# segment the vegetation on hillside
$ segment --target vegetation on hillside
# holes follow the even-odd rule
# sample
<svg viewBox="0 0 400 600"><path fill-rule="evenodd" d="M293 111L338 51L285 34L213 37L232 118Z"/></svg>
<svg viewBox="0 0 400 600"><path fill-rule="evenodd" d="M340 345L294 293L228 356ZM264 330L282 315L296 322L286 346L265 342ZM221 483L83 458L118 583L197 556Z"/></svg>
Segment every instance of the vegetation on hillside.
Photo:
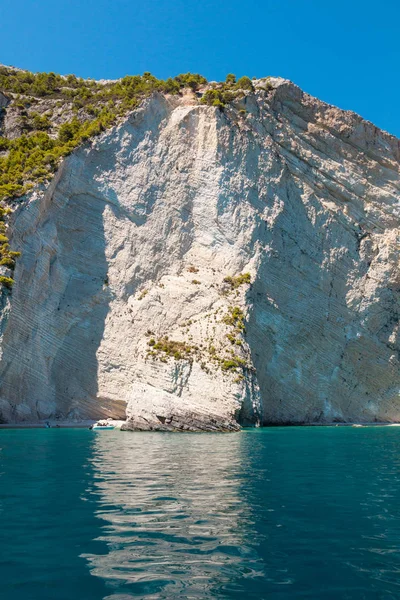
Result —
<svg viewBox="0 0 400 600"><path fill-rule="evenodd" d="M218 107L222 109L236 98L238 94L244 90L253 91L253 85L251 79L245 76L236 81L236 76L232 74L228 74L224 83L220 83L215 87L206 91L203 95L200 102L206 104Z"/></svg>
<svg viewBox="0 0 400 600"><path fill-rule="evenodd" d="M98 81L79 78L73 75L63 76L53 73L36 73L0 66L0 91L9 101L8 107L0 109L0 204L2 212L8 203L32 190L36 185L48 182L56 171L62 159L83 142L112 126L118 119L137 107L142 100L156 91L171 94L181 94L184 88L189 88L201 97L200 102L222 109L236 98L243 95L243 90L253 90L253 84L247 76L237 80L233 74L229 74L223 83L209 84L202 75L188 73L164 80L158 79L147 71L142 75L128 76L116 81ZM0 266L14 267L16 255L9 250L7 231L7 212L0 213ZM0 283L12 287L12 279L2 276ZM7 111L9 117L7 128L4 119ZM199 91L204 86L208 87L202 95Z"/></svg>
<svg viewBox="0 0 400 600"><path fill-rule="evenodd" d="M18 112L19 124L22 135L14 139L0 138L0 200L18 197L26 193L36 184L48 180L56 169L62 157L67 155L82 142L100 133L116 122L117 118L138 106L141 100L155 91L170 93L180 93L183 87L189 87L195 91L207 82L205 78L199 75L187 73L165 81L157 79L149 73L145 73L141 76L128 76L115 82L102 83L91 80L83 80L71 75L64 77L51 73L33 73L0 67L0 90L7 95L11 95L12 103ZM72 118L57 126L54 112L64 106ZM31 108L43 104L42 99L50 100L44 106L48 109L42 114Z"/></svg>
<svg viewBox="0 0 400 600"><path fill-rule="evenodd" d="M224 277L223 282L229 285L232 290L236 289L242 285L251 283L251 277L250 273L242 273L237 276L233 277L232 276L228 276Z"/></svg>
<svg viewBox="0 0 400 600"><path fill-rule="evenodd" d="M18 114L18 125L21 135L12 139L0 135L0 201L22 196L36 185L49 179L57 168L61 158L67 155L82 142L100 133L115 123L118 118L137 107L143 99L156 91L174 94L180 94L183 88L189 88L196 92L208 82L202 75L187 73L163 81L146 72L142 75L128 76L116 81L104 82L79 78L73 75L61 76L54 73L33 73L0 66L0 90L11 99L10 107ZM216 84L202 95L200 102L222 108L234 99L239 91L254 89L251 80L246 76L236 81L234 74L229 74L224 83ZM60 110L71 117L60 124L59 116Z"/></svg>

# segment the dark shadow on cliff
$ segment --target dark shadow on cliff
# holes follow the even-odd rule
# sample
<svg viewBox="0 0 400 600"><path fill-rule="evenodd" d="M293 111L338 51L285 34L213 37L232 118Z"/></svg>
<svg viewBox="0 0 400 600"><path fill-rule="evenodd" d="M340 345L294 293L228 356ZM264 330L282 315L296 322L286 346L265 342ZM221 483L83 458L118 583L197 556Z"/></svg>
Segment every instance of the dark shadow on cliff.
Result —
<svg viewBox="0 0 400 600"><path fill-rule="evenodd" d="M313 193L304 204L304 189L287 170L284 176L284 185L280 182L280 198L282 209L271 227L261 219L253 240L263 240L264 249L261 253L256 279L249 294L250 311L246 337L250 346L262 397L264 424L289 424L346 420L356 410L362 421L364 408L366 416L372 398L368 397L368 383L363 387L362 370L368 368L368 356L362 356L362 342L347 335L344 328L362 330L360 314L350 306L346 297L349 290L350 273L354 272L358 240L353 230L321 207L320 199ZM367 271L368 265L361 260L357 267L360 278ZM363 399L363 409L354 409L351 402Z"/></svg>
<svg viewBox="0 0 400 600"><path fill-rule="evenodd" d="M106 257L106 244L103 217L106 204L99 198L88 195L71 193L67 209L74 215L67 219L62 218L58 230L58 238L63 250L58 253L57 260L68 274L68 280L56 310L60 321L67 330L62 344L55 354L52 366L52 379L55 383L55 395L57 404L62 397L69 406L68 417L75 416L96 418L100 416L124 416L124 404L116 402L105 397L98 398L98 367L97 352L103 338L105 323L112 295L108 285L108 265Z"/></svg>
<svg viewBox="0 0 400 600"><path fill-rule="evenodd" d="M78 193L68 175L68 169L75 169L72 161L64 169L64 175L49 195L36 203L31 212L29 206L23 209L14 225L14 241L23 253L16 270L16 281L11 298L11 309L3 341L4 352L1 367L1 396L12 405L8 420L34 420L46 418L97 418L101 416L123 416L124 410L106 399L98 402L97 363L97 352L103 337L105 320L108 313L111 295L107 285L108 266L105 254L106 243L104 234L103 215L105 203L87 194Z"/></svg>

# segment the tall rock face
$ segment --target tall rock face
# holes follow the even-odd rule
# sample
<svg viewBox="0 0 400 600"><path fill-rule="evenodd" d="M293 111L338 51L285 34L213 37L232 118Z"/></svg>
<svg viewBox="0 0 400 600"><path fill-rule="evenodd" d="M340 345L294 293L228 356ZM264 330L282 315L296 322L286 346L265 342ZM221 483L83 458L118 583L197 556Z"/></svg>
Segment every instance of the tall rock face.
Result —
<svg viewBox="0 0 400 600"><path fill-rule="evenodd" d="M400 142L354 114L340 110L314 99L286 80L271 79L273 90L265 90L263 81L256 82L256 90L225 110L199 104L194 94L180 98L155 94L118 126L76 150L65 161L47 190L25 199L14 214L12 245L23 254L18 260L12 294L3 291L1 316L0 413L2 422L31 421L47 418L87 419L109 416L127 419L126 429L196 429L229 430L252 424L400 420L399 332Z"/></svg>

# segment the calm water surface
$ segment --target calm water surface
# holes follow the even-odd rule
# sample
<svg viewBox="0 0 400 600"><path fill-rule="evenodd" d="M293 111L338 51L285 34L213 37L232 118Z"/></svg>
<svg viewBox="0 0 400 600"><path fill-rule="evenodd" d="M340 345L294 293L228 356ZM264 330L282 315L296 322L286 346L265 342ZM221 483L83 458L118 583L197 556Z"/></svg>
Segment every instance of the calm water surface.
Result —
<svg viewBox="0 0 400 600"><path fill-rule="evenodd" d="M239 434L179 434L102 432L96 433L85 430L0 430L0 594L1 600L101 600L198 598L317 599L400 599L400 428L280 428L245 431Z"/></svg>

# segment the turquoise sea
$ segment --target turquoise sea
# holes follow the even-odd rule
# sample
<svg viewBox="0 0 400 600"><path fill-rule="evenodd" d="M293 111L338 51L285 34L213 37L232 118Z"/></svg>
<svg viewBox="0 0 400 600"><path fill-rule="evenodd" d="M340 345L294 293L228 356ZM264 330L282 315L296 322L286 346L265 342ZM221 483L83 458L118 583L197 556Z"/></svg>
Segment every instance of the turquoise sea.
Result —
<svg viewBox="0 0 400 600"><path fill-rule="evenodd" d="M400 599L400 427L351 428L337 427L252 429L238 434L182 434L101 432L67 429L0 430L0 596L2 600L63 600L212 598L257 599Z"/></svg>

